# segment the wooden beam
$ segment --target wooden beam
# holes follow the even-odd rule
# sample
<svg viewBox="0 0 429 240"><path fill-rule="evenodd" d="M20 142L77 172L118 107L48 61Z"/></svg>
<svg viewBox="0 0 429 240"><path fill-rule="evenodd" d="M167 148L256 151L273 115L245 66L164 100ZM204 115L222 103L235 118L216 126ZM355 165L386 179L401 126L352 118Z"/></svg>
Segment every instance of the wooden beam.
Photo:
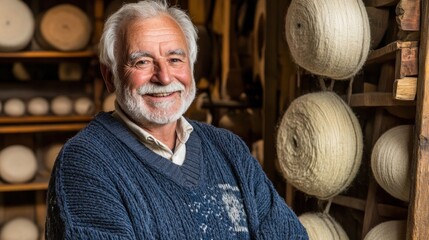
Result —
<svg viewBox="0 0 429 240"><path fill-rule="evenodd" d="M401 48L396 51L396 57L395 70L396 68L395 78L402 78L408 76L416 76L418 73L418 48L417 46L415 47L405 47Z"/></svg>
<svg viewBox="0 0 429 240"><path fill-rule="evenodd" d="M420 29L420 6L421 2L416 0L401 0L398 4L396 8L397 17L396 18L398 25L399 29L403 30L404 31L419 31Z"/></svg>
<svg viewBox="0 0 429 240"><path fill-rule="evenodd" d="M279 31L280 16L284 14L279 11L280 0L270 0L266 2L266 25L267 29L266 33L265 66L265 78L263 108L264 115L263 124L264 154L264 169L268 177L274 182L276 178L276 165L275 161L276 159L275 137L276 131L274 126L277 126L278 116L278 106L277 95L278 93L277 88L279 71L278 60L278 48L281 31Z"/></svg>
<svg viewBox="0 0 429 240"><path fill-rule="evenodd" d="M352 107L378 107L399 106L411 106L415 105L415 101L402 101L394 99L391 92L371 92L367 93L362 93L354 94L351 96L349 105ZM342 97L345 98L347 97Z"/></svg>
<svg viewBox="0 0 429 240"><path fill-rule="evenodd" d="M378 210L380 216L399 219L400 218L405 218L407 215L407 209L405 208L392 205L378 203L376 204L377 212ZM340 195L338 195L333 198L332 203L342 206L348 207L357 210L364 211L366 206L366 200L360 199L353 197L346 196Z"/></svg>
<svg viewBox="0 0 429 240"><path fill-rule="evenodd" d="M415 136L414 141L414 154L412 166L412 174L411 195L409 207L407 235L407 239L426 239L429 235L429 207L428 203L429 199L429 190L428 186L429 178L429 106L429 23L429 5L428 1L421 1L421 14L422 18L421 25L419 57L419 71L417 87Z"/></svg>
<svg viewBox="0 0 429 240"><path fill-rule="evenodd" d="M406 78L397 79L394 81L393 88L393 97L398 100L409 100L413 101L415 99L416 93L417 82L417 78L413 77L404 77Z"/></svg>
<svg viewBox="0 0 429 240"><path fill-rule="evenodd" d="M395 59L397 51L403 48L409 48L418 47L418 42L416 41L395 41L381 48L375 50L369 53L366 63L367 65L371 64L380 63L386 62L386 61Z"/></svg>
<svg viewBox="0 0 429 240"><path fill-rule="evenodd" d="M389 6L393 6L397 4L400 1L398 0L365 0L362 2L364 2L366 6L377 7Z"/></svg>

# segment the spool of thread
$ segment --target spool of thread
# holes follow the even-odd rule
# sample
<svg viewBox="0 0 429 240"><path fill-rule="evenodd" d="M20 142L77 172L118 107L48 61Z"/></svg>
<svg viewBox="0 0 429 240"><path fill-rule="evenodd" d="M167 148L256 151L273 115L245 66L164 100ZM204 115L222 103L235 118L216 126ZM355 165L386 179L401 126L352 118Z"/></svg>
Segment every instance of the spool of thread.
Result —
<svg viewBox="0 0 429 240"><path fill-rule="evenodd" d="M412 147L412 139L413 125L401 125L390 129L381 135L375 144L372 151L371 158L371 166L373 174L378 184L387 192L394 197L403 201L409 201L410 189L410 167Z"/></svg>
<svg viewBox="0 0 429 240"><path fill-rule="evenodd" d="M116 95L113 93L112 93L108 95L107 96L104 100L103 103L103 111L106 112L113 111L115 109L114 104L114 103L116 99Z"/></svg>
<svg viewBox="0 0 429 240"><path fill-rule="evenodd" d="M22 217L18 217L8 221L4 224L1 230L0 236L0 240L37 240L39 237L39 230L36 224L31 220L27 218Z"/></svg>
<svg viewBox="0 0 429 240"><path fill-rule="evenodd" d="M26 107L24 101L18 98L9 98L4 104L4 113L9 116L14 117L19 117L24 115L25 113L25 109Z"/></svg>
<svg viewBox="0 0 429 240"><path fill-rule="evenodd" d="M347 240L349 239L346 233L340 224L333 218L328 214L322 213L306 213L298 217L306 230L310 240L334 239L343 240Z"/></svg>
<svg viewBox="0 0 429 240"><path fill-rule="evenodd" d="M27 104L27 110L29 114L38 116L47 115L49 112L49 104L48 100L42 97L36 97L31 99L30 99Z"/></svg>
<svg viewBox="0 0 429 240"><path fill-rule="evenodd" d="M0 153L0 175L3 180L10 183L22 183L30 181L35 175L37 171L37 161L35 155L31 149L25 146L21 145L12 145L3 149Z"/></svg>
<svg viewBox="0 0 429 240"><path fill-rule="evenodd" d="M0 34L0 51L9 52L21 50L25 48L30 42L33 36L35 28L35 22L34 17L30 9L23 1L19 0L0 0Z"/></svg>
<svg viewBox="0 0 429 240"><path fill-rule="evenodd" d="M46 168L49 172L52 171L53 168L57 157L63 146L63 144L61 143L55 143L50 145L45 149L45 150L43 154L43 161Z"/></svg>
<svg viewBox="0 0 429 240"><path fill-rule="evenodd" d="M341 1L321 0L292 0L287 12L285 27L286 38L292 57L297 64L311 73L339 80L348 79L355 75L362 67L368 55L370 44L370 30L368 17L362 0L345 0Z"/></svg>
<svg viewBox="0 0 429 240"><path fill-rule="evenodd" d="M46 49L53 49L61 51L74 51L81 50L87 46L91 36L91 23L87 14L77 7L71 4L58 4L46 11L41 17L36 34L36 38L41 46Z"/></svg>
<svg viewBox="0 0 429 240"><path fill-rule="evenodd" d="M72 113L73 108L73 104L72 100L68 97L64 95L62 95L55 97L51 102L51 111L56 115L62 116L69 115Z"/></svg>
<svg viewBox="0 0 429 240"><path fill-rule="evenodd" d="M295 99L291 104L283 116L277 134L277 140L278 166L286 180L298 189L310 195L315 196L320 199L328 199L340 193L349 186L357 174L361 161L363 146L362 132L359 122L351 109L339 96L332 92L320 92L306 94Z"/></svg>
<svg viewBox="0 0 429 240"><path fill-rule="evenodd" d="M94 104L92 100L90 98L86 97L80 97L74 101L74 112L79 115L89 115L93 113L94 111Z"/></svg>
<svg viewBox="0 0 429 240"><path fill-rule="evenodd" d="M377 240L381 239L396 240L401 240L406 239L406 221L400 220L391 220L393 221L388 221L381 223L377 225L368 232L364 239L365 240Z"/></svg>

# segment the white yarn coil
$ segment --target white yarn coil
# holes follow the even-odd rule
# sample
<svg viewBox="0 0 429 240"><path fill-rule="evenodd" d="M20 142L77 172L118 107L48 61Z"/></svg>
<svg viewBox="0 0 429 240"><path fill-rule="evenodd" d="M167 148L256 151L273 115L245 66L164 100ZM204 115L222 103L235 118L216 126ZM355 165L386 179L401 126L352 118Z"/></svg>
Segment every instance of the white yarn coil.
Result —
<svg viewBox="0 0 429 240"><path fill-rule="evenodd" d="M410 189L410 162L411 160L410 155L412 150L411 139L413 129L413 125L401 125L390 129L380 136L373 148L371 156L371 166L374 177L380 186L387 192L394 197L403 201L409 201Z"/></svg>
<svg viewBox="0 0 429 240"><path fill-rule="evenodd" d="M9 52L21 50L25 48L30 42L33 36L35 28L35 22L33 14L31 10L24 1L18 0L0 0L0 51L4 51Z"/></svg>
<svg viewBox="0 0 429 240"><path fill-rule="evenodd" d="M9 98L4 104L4 113L9 116L14 117L18 117L23 116L26 112L26 106L23 100L22 100L18 98Z"/></svg>
<svg viewBox="0 0 429 240"><path fill-rule="evenodd" d="M368 232L364 239L365 240L378 240L382 239L395 240L401 240L406 239L406 221L400 220L391 220L393 221L389 221L381 223L377 225Z"/></svg>
<svg viewBox="0 0 429 240"><path fill-rule="evenodd" d="M40 97L36 97L31 99L27 102L27 110L29 114L38 116L47 115L49 112L49 102L46 98Z"/></svg>
<svg viewBox="0 0 429 240"><path fill-rule="evenodd" d="M94 103L90 98L86 97L80 97L74 101L74 107L73 105L74 111L75 113L79 115L89 115L93 113L95 108Z"/></svg>
<svg viewBox="0 0 429 240"><path fill-rule="evenodd" d="M306 230L310 240L347 240L349 239L346 233L340 224L333 218L329 214L323 213L306 213L298 217L300 221Z"/></svg>
<svg viewBox="0 0 429 240"><path fill-rule="evenodd" d="M26 182L32 179L36 175L37 169L37 160L35 155L33 151L29 148L25 146L21 145L12 145L7 147L0 151L0 175L3 180L10 183L21 183Z"/></svg>
<svg viewBox="0 0 429 240"><path fill-rule="evenodd" d="M277 151L280 170L287 181L300 190L321 199L328 199L340 193L347 188L357 174L361 162L363 143L362 132L358 120L350 108L339 96L332 92L319 92L304 95L295 99L284 114L279 127L277 138Z"/></svg>
<svg viewBox="0 0 429 240"><path fill-rule="evenodd" d="M339 80L347 79L355 75L362 67L368 55L370 44L370 30L368 17L364 5L361 0L292 0L287 12L285 28L286 32L286 38L292 57L297 64L311 73Z"/></svg>
<svg viewBox="0 0 429 240"><path fill-rule="evenodd" d="M2 228L0 234L0 240L37 240L39 237L39 230L35 222L27 218L23 217L19 217L10 220L5 223Z"/></svg>
<svg viewBox="0 0 429 240"><path fill-rule="evenodd" d="M59 95L51 100L51 110L55 115L62 116L69 115L72 113L73 109L73 101L67 96L63 95Z"/></svg>

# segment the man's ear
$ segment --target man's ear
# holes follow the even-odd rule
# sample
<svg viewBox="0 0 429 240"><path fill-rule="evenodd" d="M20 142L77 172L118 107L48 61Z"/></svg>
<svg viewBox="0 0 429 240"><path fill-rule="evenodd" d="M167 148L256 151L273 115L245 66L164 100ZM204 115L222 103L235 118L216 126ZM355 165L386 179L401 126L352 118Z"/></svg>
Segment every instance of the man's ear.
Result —
<svg viewBox="0 0 429 240"><path fill-rule="evenodd" d="M110 69L106 66L102 64L100 64L100 70L105 84L109 93L113 93L115 91L115 87L112 73Z"/></svg>

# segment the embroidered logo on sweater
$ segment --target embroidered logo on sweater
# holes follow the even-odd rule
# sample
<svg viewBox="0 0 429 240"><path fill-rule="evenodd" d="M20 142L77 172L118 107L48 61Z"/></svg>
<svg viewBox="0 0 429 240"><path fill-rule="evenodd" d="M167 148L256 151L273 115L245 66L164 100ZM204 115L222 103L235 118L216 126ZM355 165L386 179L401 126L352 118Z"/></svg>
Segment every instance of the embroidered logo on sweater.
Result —
<svg viewBox="0 0 429 240"><path fill-rule="evenodd" d="M222 194L222 200L226 208L229 218L234 226L234 231L237 232L246 232L248 231L246 225L246 218L242 203L237 197L238 192L239 194L239 190L237 186L232 186L228 184L219 184L218 187L224 191Z"/></svg>
<svg viewBox="0 0 429 240"><path fill-rule="evenodd" d="M236 236L238 234L248 234L247 221L239 188L236 186L232 186L229 184L219 184L215 187L209 187L207 192L202 196L194 192L195 201L188 206L190 209L196 216L200 223L199 227L203 234L207 234L211 235L213 232L217 232L216 228L224 229L225 232L230 232L232 236Z"/></svg>

